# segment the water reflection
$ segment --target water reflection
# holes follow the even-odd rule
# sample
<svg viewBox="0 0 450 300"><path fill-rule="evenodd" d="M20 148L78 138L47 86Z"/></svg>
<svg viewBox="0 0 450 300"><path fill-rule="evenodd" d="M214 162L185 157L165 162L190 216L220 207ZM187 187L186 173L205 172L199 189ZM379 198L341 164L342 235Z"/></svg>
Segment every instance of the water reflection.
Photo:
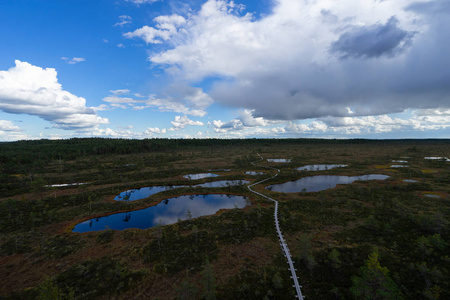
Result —
<svg viewBox="0 0 450 300"><path fill-rule="evenodd" d="M70 184L57 184L47 185L44 187L62 187L75 186L84 185L88 183L72 183Z"/></svg>
<svg viewBox="0 0 450 300"><path fill-rule="evenodd" d="M417 183L418 181L417 180L409 179L404 179L403 182L410 183Z"/></svg>
<svg viewBox="0 0 450 300"><path fill-rule="evenodd" d="M450 159L446 157L425 157L425 159L432 160L440 160L450 162Z"/></svg>
<svg viewBox="0 0 450 300"><path fill-rule="evenodd" d="M144 229L160 225L164 225L176 223L179 219L183 220L213 214L222 209L242 208L248 205L249 201L246 197L242 196L219 194L208 194L204 195L185 195L173 198L166 199L155 206L140 210L122 213L118 213L103 217L91 219L78 224L74 227L73 232L83 232L104 230L108 228L116 230L123 230L129 228L135 228Z"/></svg>
<svg viewBox="0 0 450 300"><path fill-rule="evenodd" d="M442 197L441 196L436 194L424 194L425 197L438 199Z"/></svg>
<svg viewBox="0 0 450 300"><path fill-rule="evenodd" d="M246 180L223 180L217 181L209 182L191 186L185 185L161 186L154 186L132 189L122 192L113 199L119 201L134 201L144 199L150 197L150 196L160 192L184 187L191 187L195 188L200 187L208 188L219 187L228 187L247 184L250 182Z"/></svg>
<svg viewBox="0 0 450 300"><path fill-rule="evenodd" d="M121 201L133 201L143 199L160 192L169 190L177 188L184 187L185 186L180 185L177 185L173 186L153 186L134 189L132 189L122 192L114 198L114 200Z"/></svg>
<svg viewBox="0 0 450 300"><path fill-rule="evenodd" d="M262 172L250 171L246 171L248 172L245 172L245 174L252 175L263 175L266 173Z"/></svg>
<svg viewBox="0 0 450 300"><path fill-rule="evenodd" d="M219 176L219 175L211 173L200 173L196 174L192 174L184 175L183 177L188 179L195 180L206 178L212 177L216 177Z"/></svg>
<svg viewBox="0 0 450 300"><path fill-rule="evenodd" d="M311 165L306 165L298 168L295 170L304 171L319 171L332 169L338 167L345 167L348 165L338 164L313 164Z"/></svg>
<svg viewBox="0 0 450 300"><path fill-rule="evenodd" d="M289 193L306 192L315 192L328 189L333 188L338 184L348 184L360 180L385 180L390 176L378 174L368 174L370 175L354 176L344 176L326 175L322 175L307 177L292 181L280 184L271 185L266 188L272 191Z"/></svg>
<svg viewBox="0 0 450 300"><path fill-rule="evenodd" d="M286 163L291 162L291 159L267 159L268 162L282 163Z"/></svg>
<svg viewBox="0 0 450 300"><path fill-rule="evenodd" d="M249 181L245 180L222 180L220 181L216 181L204 183L196 185L193 186L196 187L203 187L207 188L218 187L227 187L232 186L243 185L249 183Z"/></svg>
<svg viewBox="0 0 450 300"><path fill-rule="evenodd" d="M409 165L390 165L390 168L396 168L409 167Z"/></svg>

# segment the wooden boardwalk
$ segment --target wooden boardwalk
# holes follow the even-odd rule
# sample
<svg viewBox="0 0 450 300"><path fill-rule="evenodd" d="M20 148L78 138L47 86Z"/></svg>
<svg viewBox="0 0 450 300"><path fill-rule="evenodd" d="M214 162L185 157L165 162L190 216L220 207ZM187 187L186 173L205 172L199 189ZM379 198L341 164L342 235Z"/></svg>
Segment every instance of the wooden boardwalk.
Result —
<svg viewBox="0 0 450 300"><path fill-rule="evenodd" d="M278 218L278 201L260 193L255 191L251 187L253 186L269 180L276 177L280 172L280 170L275 168L265 167L270 169L277 170L277 173L273 176L257 182L247 186L248 189L252 192L274 202L275 202L275 208L274 213L275 225L280 244L280 245L289 265L289 269L291 273L291 277L294 283L293 287L296 289L296 298L303 300L304 298L301 291L301 286L299 285L298 278L296 274L296 270L294 266L294 263L291 256L290 251L281 231ZM258 153L262 161L263 157Z"/></svg>

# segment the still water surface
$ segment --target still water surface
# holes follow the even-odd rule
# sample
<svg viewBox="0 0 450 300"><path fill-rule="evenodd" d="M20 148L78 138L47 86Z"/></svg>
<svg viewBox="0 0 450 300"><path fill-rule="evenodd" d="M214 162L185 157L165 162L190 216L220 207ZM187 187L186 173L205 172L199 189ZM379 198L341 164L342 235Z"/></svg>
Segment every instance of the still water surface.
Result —
<svg viewBox="0 0 450 300"><path fill-rule="evenodd" d="M76 225L73 231L79 233L91 231L97 231L106 229L121 230L132 228L146 229L158 225L164 225L177 223L178 219L185 220L189 218L195 218L207 215L211 215L222 209L243 208L250 202L247 198L243 196L220 194L206 194L204 195L187 195L166 199L154 206L139 210L114 214L85 221Z"/></svg>
<svg viewBox="0 0 450 300"><path fill-rule="evenodd" d="M298 168L295 170L304 171L319 171L332 169L338 167L345 167L348 165L338 164L314 164L312 165L306 165Z"/></svg>
<svg viewBox="0 0 450 300"><path fill-rule="evenodd" d="M378 174L368 174L370 175L354 176L345 176L325 175L321 175L308 177L304 177L300 179L280 184L271 185L266 188L272 191L289 193L306 192L315 192L325 190L330 188L334 188L338 184L348 184L360 180L385 180L390 176Z"/></svg>
<svg viewBox="0 0 450 300"><path fill-rule="evenodd" d="M190 187L186 185L174 185L172 186L154 186L132 189L122 192L113 199L119 201L134 201L147 198L157 193L164 191L185 187ZM227 187L246 184L250 182L246 180L222 180L218 181L209 182L191 186L192 187L203 187L207 188L220 187Z"/></svg>
<svg viewBox="0 0 450 300"><path fill-rule="evenodd" d="M245 174L250 175L254 175L254 176L258 175L262 175L266 174L264 172L250 171L246 171Z"/></svg>
<svg viewBox="0 0 450 300"><path fill-rule="evenodd" d="M216 177L219 176L219 175L211 173L199 173L195 174L191 174L185 175L183 177L188 179L195 180L206 178L212 177Z"/></svg>
<svg viewBox="0 0 450 300"><path fill-rule="evenodd" d="M286 163L291 162L291 159L267 159L268 162L281 163Z"/></svg>

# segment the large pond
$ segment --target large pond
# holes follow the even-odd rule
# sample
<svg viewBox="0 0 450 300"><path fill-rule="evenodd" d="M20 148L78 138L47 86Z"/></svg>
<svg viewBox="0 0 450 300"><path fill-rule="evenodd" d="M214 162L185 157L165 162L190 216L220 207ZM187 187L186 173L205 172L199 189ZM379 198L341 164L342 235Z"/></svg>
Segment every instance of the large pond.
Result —
<svg viewBox="0 0 450 300"><path fill-rule="evenodd" d="M113 199L119 201L134 201L147 198L155 194L160 192L174 189L184 187L190 187L186 185L175 185L171 186L154 186L132 189L122 192ZM195 188L198 187L212 188L215 187L227 187L247 184L250 181L244 180L223 180L217 181L209 182L191 186Z"/></svg>
<svg viewBox="0 0 450 300"><path fill-rule="evenodd" d="M348 165L338 164L313 164L311 165L306 165L298 168L295 170L304 171L317 171L328 170L339 167L345 167Z"/></svg>
<svg viewBox="0 0 450 300"><path fill-rule="evenodd" d="M121 230L133 228L145 229L159 225L164 225L176 223L179 219L184 220L197 217L214 214L221 209L243 208L249 203L248 199L243 196L220 194L206 194L204 195L185 195L173 198L166 199L154 206L139 210L128 212L118 213L85 221L76 225L73 231L79 233L91 231L97 231L106 229Z"/></svg>
<svg viewBox="0 0 450 300"><path fill-rule="evenodd" d="M344 176L326 175L322 175L307 177L292 181L280 184L271 185L266 188L272 191L289 193L306 192L315 192L325 190L330 188L334 188L337 184L347 184L351 183L355 181L378 180L385 180L390 176L378 174L368 174L370 175L354 176Z"/></svg>
<svg viewBox="0 0 450 300"><path fill-rule="evenodd" d="M183 177L188 179L195 180L206 178L212 177L216 177L219 176L219 175L211 173L199 173L195 174L191 174L185 175Z"/></svg>

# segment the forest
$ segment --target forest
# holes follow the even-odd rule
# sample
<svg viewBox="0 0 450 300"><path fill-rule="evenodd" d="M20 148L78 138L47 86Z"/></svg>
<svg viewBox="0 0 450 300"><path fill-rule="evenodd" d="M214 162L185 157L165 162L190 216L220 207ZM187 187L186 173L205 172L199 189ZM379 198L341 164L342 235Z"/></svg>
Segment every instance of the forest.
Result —
<svg viewBox="0 0 450 300"><path fill-rule="evenodd" d="M253 186L254 190L278 201L280 225L292 256L305 299L450 299L450 140L386 140L268 139L165 139L130 140L124 139L76 138L65 140L37 140L0 143L0 299L295 299L295 291L287 263L279 244L274 223L274 202L250 192L246 185L268 178L274 178ZM188 194L193 202L197 196L210 194L246 197L245 205L223 208L212 214L195 217L195 212L189 210L172 222L144 228L110 229L82 232L73 231L77 223L90 222L118 213L127 214L135 221L137 211L172 203L180 196ZM311 192L305 188L295 192L275 192L266 187L316 176L360 176L370 174L386 175L386 180L359 180ZM139 200L129 201L129 195L145 187L169 187ZM339 164L343 166L305 171L297 168L320 164ZM196 186L218 180L243 182L212 187ZM215 176L191 180L188 174L211 174ZM113 199L123 191L131 191L121 200Z"/></svg>

